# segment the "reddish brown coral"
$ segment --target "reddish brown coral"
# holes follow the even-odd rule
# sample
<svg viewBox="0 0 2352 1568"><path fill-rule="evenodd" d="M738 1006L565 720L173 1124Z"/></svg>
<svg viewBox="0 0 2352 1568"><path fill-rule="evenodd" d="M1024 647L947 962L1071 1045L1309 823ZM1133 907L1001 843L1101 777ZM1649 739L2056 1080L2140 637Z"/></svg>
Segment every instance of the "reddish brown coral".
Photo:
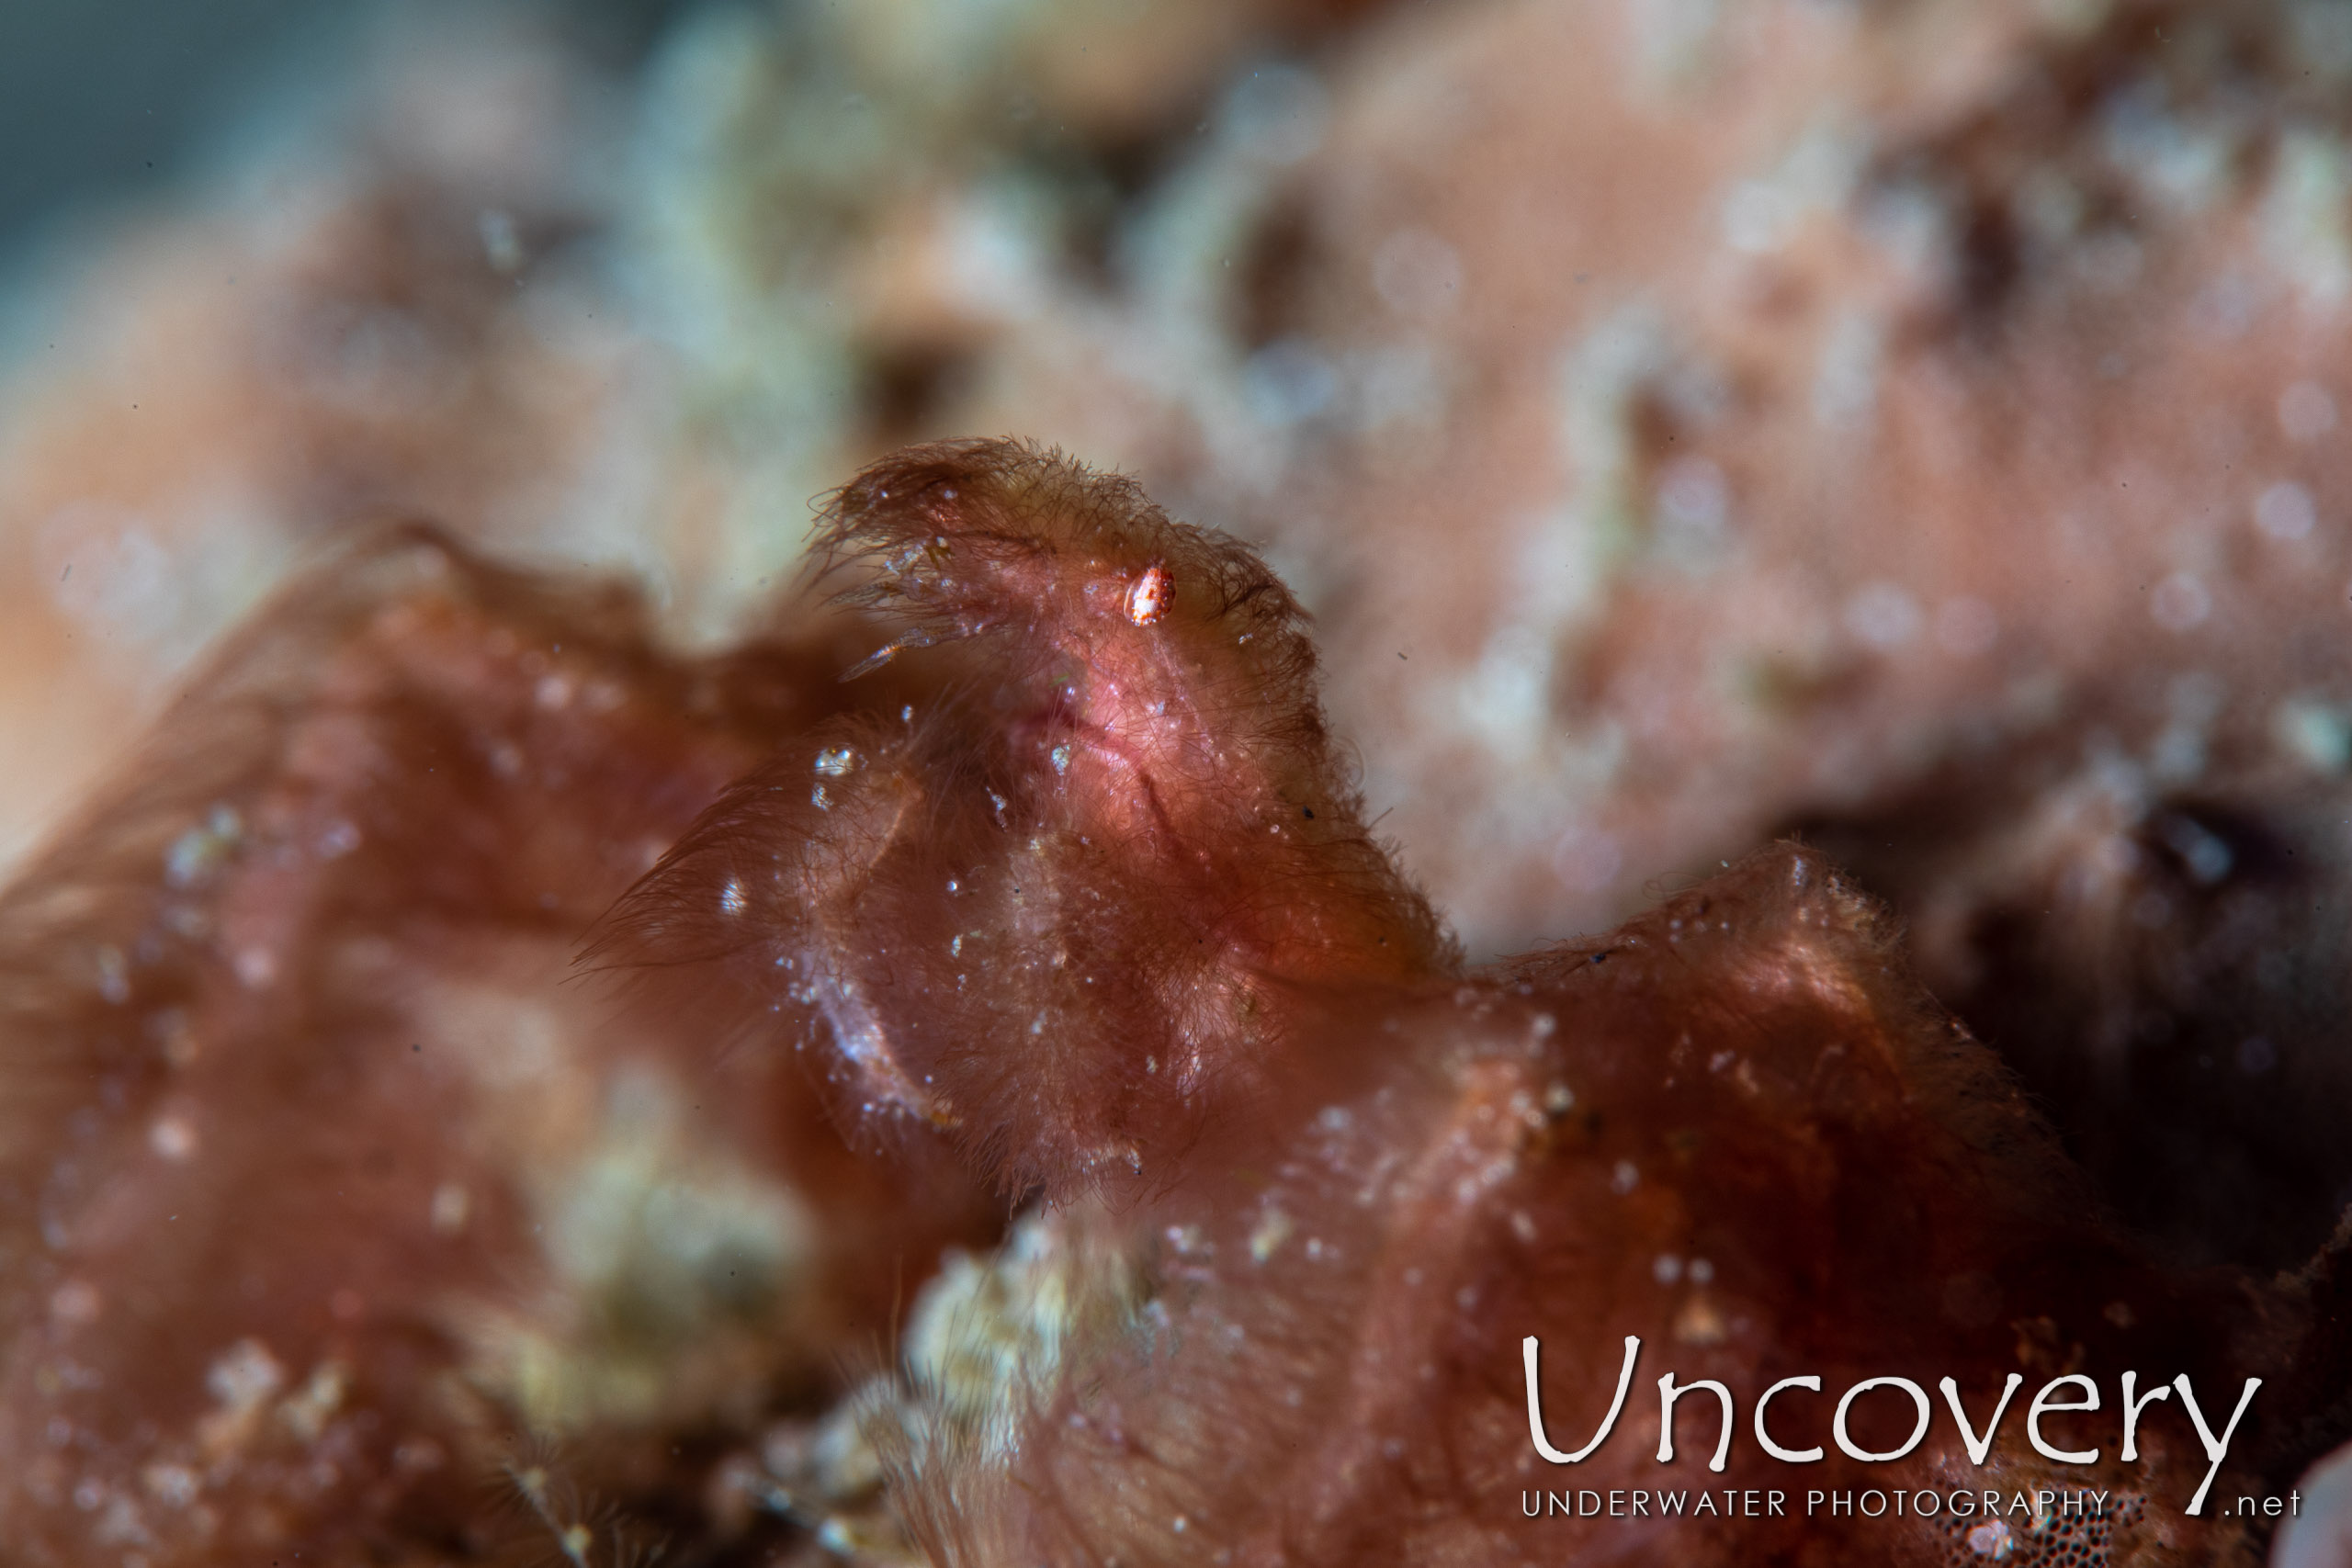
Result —
<svg viewBox="0 0 2352 1568"><path fill-rule="evenodd" d="M956 701L886 724L822 728L728 797L622 908L630 939L679 959L724 948L759 1010L830 1038L864 1111L910 1112L949 1128L983 1161L1057 1198L1109 1197L1061 1223L1133 1259L1147 1303L1129 1323L1103 1323L1042 1386L1008 1389L1010 1433L959 1443L917 1415L901 1449L920 1532L952 1562L1484 1562L1583 1547L1645 1561L1754 1561L1824 1551L1939 1562L1958 1550L1951 1519L1792 1517L1639 1524L1523 1517L1521 1495L1562 1484L1530 1444L1519 1384L1522 1337L1548 1345L1545 1397L1579 1414L1605 1409L1626 1335L1749 1402L1781 1377L1955 1379L1984 1419L2006 1373L2192 1381L2208 1406L2301 1352L2296 1312L2226 1281L2168 1279L2104 1235L2080 1186L1997 1064L1915 988L1867 902L1803 851L1770 851L1612 935L1469 976L1359 825L1315 711L1310 661L1289 601L1239 546L1171 525L1133 491L1015 446L970 444L909 452L869 471L834 502L830 538L879 569L859 597L901 612L905 647L959 637ZM2033 1526L2036 1548L2116 1562L2242 1556L2238 1524L2185 1513L2209 1469L2177 1405L2145 1418L2134 1455L2062 1468L2007 1426L1980 1467L1942 1423L1897 1466L1789 1471L1736 1437L1726 1484L2099 1490L2114 1506L2095 1524ZM1640 1419L1573 1482L1605 1489L1708 1483L1687 1432L1679 1469L1657 1470ZM1125 612L1141 573L1157 568L1175 584L1170 615L1145 624ZM1882 1407L1855 1417L1862 1448L1898 1450L1905 1427ZM1823 1429L1821 1411L1792 1410L1781 1441L1804 1449Z"/></svg>
<svg viewBox="0 0 2352 1568"><path fill-rule="evenodd" d="M902 452L837 492L821 537L884 651L845 687L839 637L692 661L653 647L627 595L540 586L414 530L350 551L260 619L168 724L117 797L0 902L9 1048L0 1528L28 1563L485 1561L506 1550L481 1478L503 1463L538 1535L577 1561L611 1552L522 1443L558 1438L561 1469L714 1561L765 1551L855 1490L820 1415L946 1243L990 1234L980 1179L1040 1195L995 1292L958 1263L915 1314L905 1382L857 1400L913 1539L944 1562L1450 1563L1592 1554L1633 1562L2245 1562L2258 1540L2215 1500L2282 1485L2341 1435L2340 1254L2283 1286L2165 1270L2115 1239L2005 1070L1910 982L1882 918L1815 852L1769 849L1610 935L1472 972L1370 832L1322 720L1301 612L1244 546L1170 521L1133 487L1015 442L965 442ZM1939 1404L1916 1440L1899 1385L1845 1409L1846 1390L1898 1377L1999 1424L1982 1457ZM1833 1495L2000 1494L2001 1517L1837 1508ZM649 994L561 983L582 932L639 873L594 949ZM870 1155L850 1154L801 1068L814 1044ZM1579 1515L1579 1493L1682 1496L1682 1517ZM2007 1511L2009 1497L2093 1491L2095 1517ZM1663 1450L1660 1374L1697 1385Z"/></svg>
<svg viewBox="0 0 2352 1568"><path fill-rule="evenodd" d="M926 1271L944 1240L985 1235L985 1211L912 1148L897 1169L849 1157L788 1056L717 1054L695 1010L617 1011L610 996L562 983L577 936L720 788L833 688L802 656L765 649L697 666L653 649L629 594L552 588L475 563L446 539L412 529L353 548L295 589L216 662L130 769L130 787L31 870L0 907L11 1088L5 1117L6 1303L0 1323L0 1529L14 1562L254 1562L283 1548L332 1562L475 1556L496 1544L509 1443L527 1432L575 1438L577 1466L616 1489L663 1482L682 1433L754 1421L779 1391L825 1396L838 1348L883 1338L905 1274ZM651 1185L594 1205L649 1161Z"/></svg>

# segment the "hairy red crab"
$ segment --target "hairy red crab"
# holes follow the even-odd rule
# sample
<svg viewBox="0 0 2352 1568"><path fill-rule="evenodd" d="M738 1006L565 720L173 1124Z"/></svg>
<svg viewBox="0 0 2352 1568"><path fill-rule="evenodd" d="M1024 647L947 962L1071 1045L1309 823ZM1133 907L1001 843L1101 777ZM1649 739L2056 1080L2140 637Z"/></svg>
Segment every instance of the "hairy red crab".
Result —
<svg viewBox="0 0 2352 1568"><path fill-rule="evenodd" d="M1300 608L1246 547L1169 520L1131 484L1009 441L915 447L875 465L829 501L820 543L865 619L698 661L659 651L630 601L503 573L417 530L356 548L262 615L167 722L121 788L0 900L12 1089L0 1116L7 1348L0 1369L0 1533L27 1564L607 1561L633 1523L695 1564L803 1554L966 1563L2253 1562L2271 1524L2222 1505L2284 1488L2344 1431L2340 1247L2290 1280L2167 1272L2114 1236L2004 1069L1913 984L1874 906L1804 848L1771 847L1609 934L1473 970L1368 828L1322 721ZM944 1246L984 1246L1005 1218L992 1190L1025 1205L993 1264L956 1253L904 1319L899 1370L859 1382ZM561 982L580 933L608 905L591 952L640 982L632 998ZM842 686L843 637L881 624L885 649ZM2098 1508L2007 1507L2038 1495L2098 1495Z"/></svg>

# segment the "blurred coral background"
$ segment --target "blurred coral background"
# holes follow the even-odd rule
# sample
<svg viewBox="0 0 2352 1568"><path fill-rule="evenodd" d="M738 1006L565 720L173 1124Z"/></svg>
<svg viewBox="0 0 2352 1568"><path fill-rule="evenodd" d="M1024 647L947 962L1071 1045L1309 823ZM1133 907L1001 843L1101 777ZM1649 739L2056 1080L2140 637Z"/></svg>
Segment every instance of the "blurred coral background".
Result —
<svg viewBox="0 0 2352 1568"><path fill-rule="evenodd" d="M1358 750L1369 808L1477 957L1599 928L1778 833L1817 841L1905 917L1921 976L2020 1072L2124 1217L2180 1258L2280 1266L2309 1254L2352 1195L2345 1039L2352 823L2352 7L2331 0L1014 0L343 9L252 0L209 6L25 5L0 20L7 147L0 468L0 865L57 831L215 638L326 535L390 514L435 518L512 560L637 577L683 645L717 644L789 592L814 496L894 445L949 434L1020 434L1135 474L1176 514L1255 541L1317 612L1333 719Z"/></svg>

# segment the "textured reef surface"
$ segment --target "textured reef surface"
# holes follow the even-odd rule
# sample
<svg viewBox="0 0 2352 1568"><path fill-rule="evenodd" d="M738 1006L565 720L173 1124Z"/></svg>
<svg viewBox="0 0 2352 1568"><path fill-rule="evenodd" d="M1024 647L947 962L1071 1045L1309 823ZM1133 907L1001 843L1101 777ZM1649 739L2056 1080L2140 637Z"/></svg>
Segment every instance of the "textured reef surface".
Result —
<svg viewBox="0 0 2352 1568"><path fill-rule="evenodd" d="M832 493L818 537L831 595L770 637L707 656L664 651L627 592L513 573L414 526L347 544L240 632L101 801L0 897L6 1050L0 1526L25 1563L437 1562L774 1560L1328 1563L1545 1561L2254 1562L2265 1540L2219 1502L2285 1490L2343 1434L2342 1250L2278 1278L2173 1263L2116 1228L2009 1071L1917 985L1885 914L1814 850L1768 848L1600 936L1474 966L1371 829L1317 698L1315 653L1293 594L1245 546L1169 519L1135 487L1022 443L910 447ZM2097 1516L1528 1517L1521 1499L1564 1485L2099 1492ZM1950 1388L1956 1421L1911 1422L1899 1387L1861 1404L1781 1393L1768 1451L1736 1414L1792 1377L1833 1394L1874 1377ZM1647 1357L1618 1436L1565 1472L1534 1442L1580 1443L1623 1387L1629 1339ZM1657 1371L1706 1386L1666 1421L1645 1396Z"/></svg>
<svg viewBox="0 0 2352 1568"><path fill-rule="evenodd" d="M2352 1560L2352 1461L2312 1479L2301 1536L2182 1507L2211 1462L2176 1391L2122 1460L2121 1376L2189 1378L2217 1430L2245 1378L2265 1378L2212 1495L2278 1494L2349 1438L2334 1241L2352 1196L2352 11L2330 0L760 0L678 6L634 63L583 45L556 7L390 6L200 165L51 235L0 290L0 1308L7 1529L35 1562L753 1562L920 1553L1482 1560L1510 1551L1753 1556ZM1978 1419L2020 1373L1995 1465L2147 1500L2091 1541L1892 1521L1521 1519L1516 1490L1585 1473L1974 1476L1938 1380ZM1874 1374L1918 1382L1934 1421L1901 1462L1849 1463L1826 1428L1840 1390ZM1641 1360L1614 1437L1578 1470L1532 1457L1518 1341L1535 1334L1555 1443L1586 1442L1635 1335ZM1713 1473L1713 1393L1681 1399L1676 1466L1650 1461L1663 1372L1736 1396L1730 1471ZM2043 1424L2098 1465L2051 1462L2020 1434L2038 1390L2079 1374L2104 1403ZM1130 475L1154 497L1022 447L898 448L1010 431ZM1770 1420L1818 1466L1759 1461L1756 1401L1791 1375ZM1853 1406L1857 1432L1898 1444L1906 1399L1883 1387Z"/></svg>

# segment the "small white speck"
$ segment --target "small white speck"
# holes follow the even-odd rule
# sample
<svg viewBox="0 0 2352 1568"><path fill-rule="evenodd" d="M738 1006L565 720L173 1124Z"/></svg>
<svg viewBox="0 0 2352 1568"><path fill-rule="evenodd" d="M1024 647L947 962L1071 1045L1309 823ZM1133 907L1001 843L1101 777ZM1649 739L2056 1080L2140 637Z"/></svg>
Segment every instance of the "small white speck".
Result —
<svg viewBox="0 0 2352 1568"><path fill-rule="evenodd" d="M1164 565L1155 564L1146 570L1131 589L1127 597L1126 610L1131 622L1139 626L1153 625L1164 616L1174 587L1172 576Z"/></svg>
<svg viewBox="0 0 2352 1568"><path fill-rule="evenodd" d="M1882 652L1897 649L1912 641L1920 628L1921 614L1915 599L1899 586L1885 582L1871 582L1857 592L1848 602L1842 616L1848 631L1861 643Z"/></svg>
<svg viewBox="0 0 2352 1568"><path fill-rule="evenodd" d="M234 808L224 805L215 806L204 822L183 832L165 852L165 879L174 888L196 886L224 863L242 836L242 819Z"/></svg>
<svg viewBox="0 0 2352 1568"><path fill-rule="evenodd" d="M198 1142L193 1123L180 1116L166 1116L157 1120L149 1129L150 1148L160 1157L175 1162L185 1161L196 1153Z"/></svg>
<svg viewBox="0 0 2352 1568"><path fill-rule="evenodd" d="M1970 1549L1978 1555L1998 1559L2007 1556L2014 1544L2012 1534L2006 1523L1993 1519L1970 1529L1965 1538Z"/></svg>
<svg viewBox="0 0 2352 1568"><path fill-rule="evenodd" d="M2267 487L2255 502L2254 513L2257 526L2268 536L2284 541L2302 540L2310 536L2316 523L2316 511L2311 492L2300 483L2283 480Z"/></svg>
<svg viewBox="0 0 2352 1568"><path fill-rule="evenodd" d="M486 260L493 272L509 276L520 271L527 259L514 219L504 209L486 209L478 214L477 228L482 243Z"/></svg>
<svg viewBox="0 0 2352 1568"><path fill-rule="evenodd" d="M1770 181L1759 178L1740 181L1728 192L1722 205L1721 219L1724 241L1736 251L1747 254L1763 254L1779 249L1800 215L1795 199Z"/></svg>
<svg viewBox="0 0 2352 1568"><path fill-rule="evenodd" d="M1272 1258L1292 1233L1294 1223L1286 1213L1278 1208L1269 1207L1261 1215L1250 1238L1250 1249L1254 1263L1262 1264Z"/></svg>
<svg viewBox="0 0 2352 1568"><path fill-rule="evenodd" d="M1631 1161L1620 1160L1614 1166L1610 1182L1611 1191L1621 1196L1631 1193L1638 1184L1639 1175L1637 1168Z"/></svg>
<svg viewBox="0 0 2352 1568"><path fill-rule="evenodd" d="M739 879L729 878L724 886L719 901L721 912L729 916L739 916L744 912L748 903L742 885Z"/></svg>
<svg viewBox="0 0 2352 1568"><path fill-rule="evenodd" d="M268 950L261 948L248 948L239 952L234 958L233 966L237 978L247 989L264 990L273 983L279 972L276 955Z"/></svg>
<svg viewBox="0 0 2352 1568"><path fill-rule="evenodd" d="M250 1408L266 1399L284 1384L285 1370L261 1341L251 1337L241 1340L215 1359L208 1370L206 1382L209 1393L220 1403L233 1409Z"/></svg>
<svg viewBox="0 0 2352 1568"><path fill-rule="evenodd" d="M99 977L99 993L109 1005L120 1005L128 1000L130 993L126 959L119 949L109 944L98 947L96 956Z"/></svg>
<svg viewBox="0 0 2352 1568"><path fill-rule="evenodd" d="M150 1494L171 1507L184 1507L195 1500L200 1490L200 1483L197 1472L186 1465L168 1463L154 1463L143 1468L141 1478Z"/></svg>

